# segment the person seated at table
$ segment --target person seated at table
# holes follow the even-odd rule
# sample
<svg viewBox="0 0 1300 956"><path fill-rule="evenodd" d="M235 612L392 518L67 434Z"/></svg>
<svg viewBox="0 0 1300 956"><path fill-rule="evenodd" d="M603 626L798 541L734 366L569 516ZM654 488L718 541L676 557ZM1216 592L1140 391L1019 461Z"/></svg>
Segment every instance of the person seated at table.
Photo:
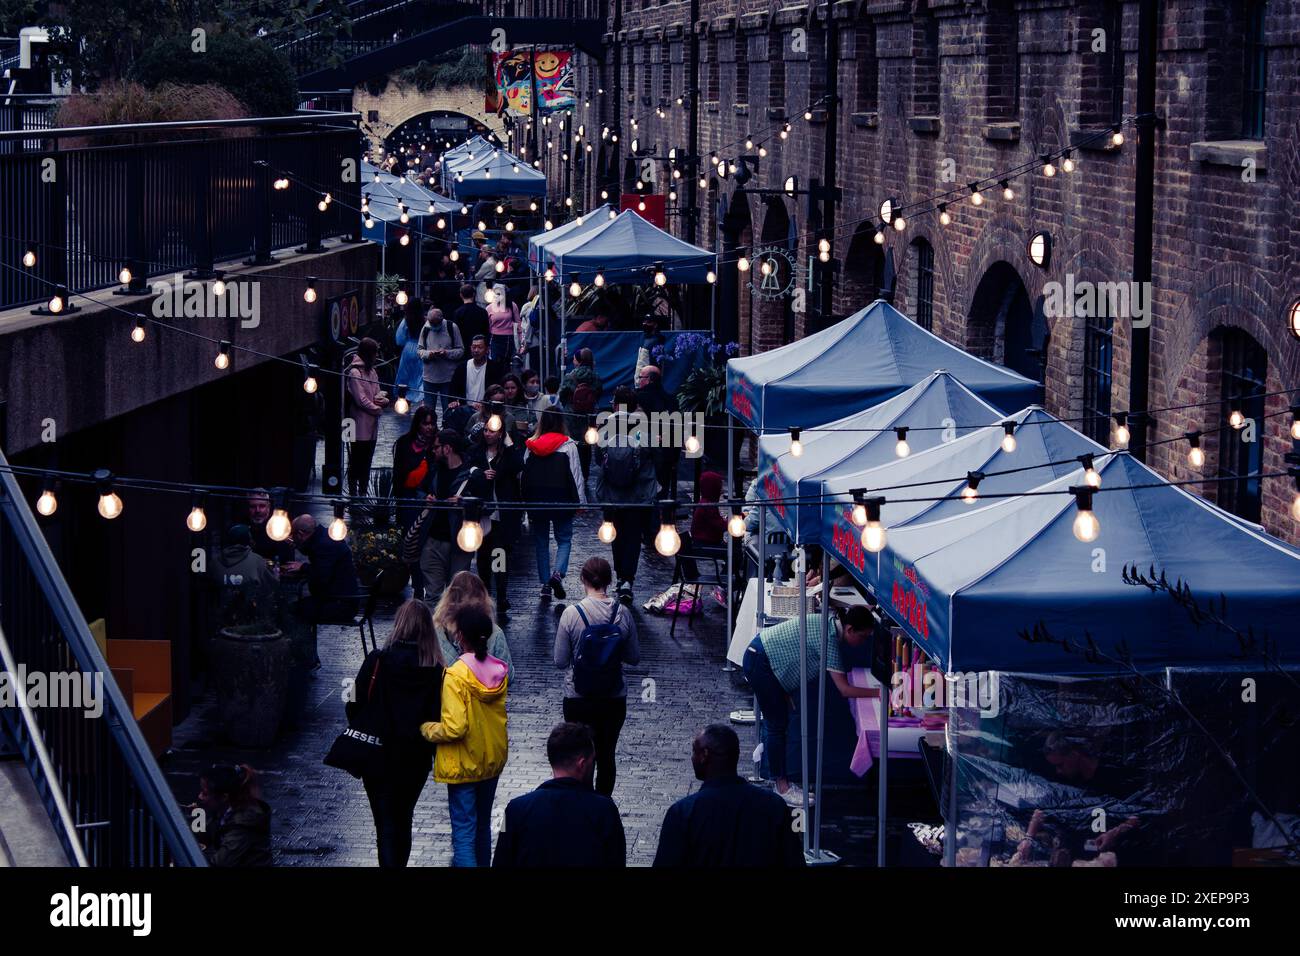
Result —
<svg viewBox="0 0 1300 956"><path fill-rule="evenodd" d="M749 645L744 656L743 670L758 703L766 728L765 751L777 791L791 805L802 805L804 795L799 787L790 783L786 775L786 740L790 719L801 684L800 655L800 619L796 617L758 632ZM866 607L856 606L831 616L825 666L835 687L844 698L878 697L878 689L852 686L846 676L850 669L870 666L871 641L876 628L875 618ZM821 667L822 614L810 614L805 617L807 679L813 680Z"/></svg>
<svg viewBox="0 0 1300 956"><path fill-rule="evenodd" d="M699 790L675 802L665 814L653 866L660 867L798 867L806 865L799 830L795 827L790 807L770 791L747 782L738 775L739 738L727 724L714 723L701 730L692 741L692 764L696 778L702 782Z"/></svg>
<svg viewBox="0 0 1300 956"><path fill-rule="evenodd" d="M610 323L609 316L603 312L597 312L595 315L578 325L574 332L580 333L609 331Z"/></svg>
<svg viewBox="0 0 1300 956"><path fill-rule="evenodd" d="M334 541L311 515L303 514L292 521L292 540L308 561L285 564L285 570L304 575L309 587L309 596L298 601L297 612L304 620L314 624L347 622L355 615L361 590L351 550L346 541Z"/></svg>
<svg viewBox="0 0 1300 956"><path fill-rule="evenodd" d="M268 560L278 560L282 563L294 561L294 546L290 539L280 542L272 540L267 533L266 526L271 514L271 498L269 492L262 488L254 488L247 497L248 522L253 552Z"/></svg>

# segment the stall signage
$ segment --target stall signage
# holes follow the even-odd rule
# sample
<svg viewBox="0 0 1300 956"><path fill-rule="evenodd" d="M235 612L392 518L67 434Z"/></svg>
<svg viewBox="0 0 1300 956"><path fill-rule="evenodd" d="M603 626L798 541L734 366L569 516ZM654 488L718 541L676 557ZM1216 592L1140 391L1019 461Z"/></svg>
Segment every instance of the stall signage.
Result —
<svg viewBox="0 0 1300 956"><path fill-rule="evenodd" d="M749 386L741 379L736 388L731 391L730 395L732 407L737 415L749 423L755 419L751 398L748 392Z"/></svg>
<svg viewBox="0 0 1300 956"><path fill-rule="evenodd" d="M860 575L865 573L865 551L861 544L860 533L851 521L852 506L843 509L841 514L837 515L832 530L832 548L839 556L842 562L854 568Z"/></svg>
<svg viewBox="0 0 1300 956"><path fill-rule="evenodd" d="M762 477L761 482L763 497L770 501L775 502L774 507L782 519L786 518L786 506L783 500L785 493L783 489L784 483L778 466L774 462L771 471Z"/></svg>
<svg viewBox="0 0 1300 956"><path fill-rule="evenodd" d="M896 562L895 571L900 575L893 581L890 602L894 618L904 623L923 639L929 639L927 601L929 594L928 588L912 566L900 565Z"/></svg>

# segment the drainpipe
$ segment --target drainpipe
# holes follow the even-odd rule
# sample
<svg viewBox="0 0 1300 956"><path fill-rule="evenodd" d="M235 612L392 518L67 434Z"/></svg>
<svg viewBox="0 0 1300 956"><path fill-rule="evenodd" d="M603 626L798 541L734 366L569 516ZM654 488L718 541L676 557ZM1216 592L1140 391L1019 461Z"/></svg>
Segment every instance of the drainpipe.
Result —
<svg viewBox="0 0 1300 956"><path fill-rule="evenodd" d="M837 182L837 152L839 117L839 26L834 17L834 3L828 1L825 46L826 68L826 128L824 152L822 228L829 237L835 233L835 210L840 191ZM820 326L829 326L833 311L833 284L836 262L833 258L821 272L819 288L820 296ZM805 327L805 336L810 331Z"/></svg>
<svg viewBox="0 0 1300 956"><path fill-rule="evenodd" d="M688 141L686 151L688 157L699 157L699 39L694 27L700 18L699 0L692 0L690 8L690 21L687 27L689 35L687 39L689 62L687 73L688 81L686 93L689 99ZM699 170L703 168L698 161L687 165L687 201L685 209L685 242L696 244L698 223L700 218L698 199L698 182Z"/></svg>
<svg viewBox="0 0 1300 956"><path fill-rule="evenodd" d="M608 167L616 171L615 177L604 187L609 191L611 205L615 210L620 206L623 180L623 167L620 161L621 145L621 121L623 94L622 82L623 48L619 35L622 31L622 19L623 5L622 0L617 0L614 4L612 31L614 38L613 89L613 111L611 135L619 133L620 143L610 143L611 161Z"/></svg>
<svg viewBox="0 0 1300 956"><path fill-rule="evenodd" d="M1136 117L1136 147L1132 279L1139 284L1151 282L1153 273L1153 251L1156 117L1155 112L1155 90L1158 47L1158 5L1156 0L1141 0L1139 8L1138 55ZM1149 408L1150 330L1149 326L1131 329L1131 344L1129 410L1144 413ZM1150 420L1145 414L1130 415L1131 447L1136 458L1145 462Z"/></svg>

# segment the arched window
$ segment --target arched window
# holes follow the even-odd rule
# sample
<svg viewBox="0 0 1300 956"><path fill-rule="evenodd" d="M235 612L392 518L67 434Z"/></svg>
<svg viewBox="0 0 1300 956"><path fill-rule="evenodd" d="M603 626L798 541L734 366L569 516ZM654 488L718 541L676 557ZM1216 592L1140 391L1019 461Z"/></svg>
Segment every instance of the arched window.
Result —
<svg viewBox="0 0 1300 956"><path fill-rule="evenodd" d="M933 331L934 252L933 247L925 238L917 238L912 244L915 260L913 295L914 311L913 318L917 324L928 331Z"/></svg>
<svg viewBox="0 0 1300 956"><path fill-rule="evenodd" d="M1263 347L1245 331L1235 328L1221 328L1211 337L1210 366L1214 364L1214 351L1218 350L1221 367L1220 386L1221 422L1218 444L1218 477L1229 479L1218 483L1218 503L1226 509L1250 521L1259 521L1261 514L1261 480L1249 477L1262 469L1264 415L1267 369L1267 355ZM1228 419L1235 410L1244 416L1245 423L1241 429L1233 428Z"/></svg>

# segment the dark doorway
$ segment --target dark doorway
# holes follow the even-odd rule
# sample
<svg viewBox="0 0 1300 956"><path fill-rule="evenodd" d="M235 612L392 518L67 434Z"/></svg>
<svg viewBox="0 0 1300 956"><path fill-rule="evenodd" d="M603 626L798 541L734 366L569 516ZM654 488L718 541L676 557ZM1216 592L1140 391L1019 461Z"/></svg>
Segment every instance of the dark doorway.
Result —
<svg viewBox="0 0 1300 956"><path fill-rule="evenodd" d="M1001 261L991 266L985 273L978 286L972 304L968 327L968 347L975 354L1000 364L1036 381L1042 382L1044 378L1048 328L1040 299L1037 308L1032 304L1022 280L1011 264Z"/></svg>

